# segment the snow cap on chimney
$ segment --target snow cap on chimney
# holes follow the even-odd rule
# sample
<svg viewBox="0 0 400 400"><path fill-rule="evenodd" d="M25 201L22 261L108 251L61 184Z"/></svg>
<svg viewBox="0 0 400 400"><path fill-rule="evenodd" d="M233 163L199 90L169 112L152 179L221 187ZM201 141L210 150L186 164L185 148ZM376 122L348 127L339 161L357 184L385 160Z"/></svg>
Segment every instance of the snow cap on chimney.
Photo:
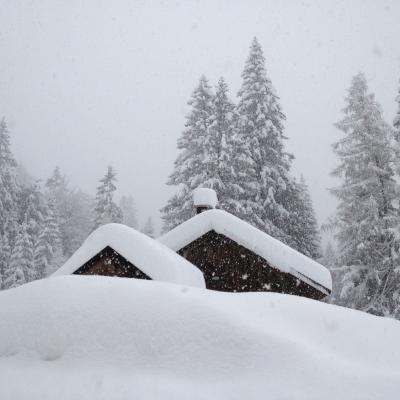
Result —
<svg viewBox="0 0 400 400"><path fill-rule="evenodd" d="M205 188L198 188L193 191L193 200L195 208L197 213L201 213L203 211L210 209L215 208L218 202L217 194L213 189Z"/></svg>

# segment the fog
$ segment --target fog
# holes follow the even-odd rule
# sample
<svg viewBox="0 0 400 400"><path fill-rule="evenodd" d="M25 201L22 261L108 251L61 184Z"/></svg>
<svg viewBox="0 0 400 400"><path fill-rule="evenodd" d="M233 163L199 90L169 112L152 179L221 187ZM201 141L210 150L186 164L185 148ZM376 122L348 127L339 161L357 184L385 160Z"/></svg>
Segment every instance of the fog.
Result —
<svg viewBox="0 0 400 400"><path fill-rule="evenodd" d="M386 119L391 122L395 112L395 99L400 76L400 1L250 1L116 1L112 2L92 1L29 1L24 2L2 1L0 9L0 115L4 115L9 123L14 154L35 177L46 179L57 164L66 173L71 184L93 194L108 164L113 165L118 173L119 194L133 194L141 221L151 214L159 224L159 210L175 190L165 185L177 154L176 141L182 132L188 107L186 103L201 74L205 74L214 86L221 75L228 80L234 100L241 83L241 74L252 38L256 35L264 50L267 69L287 117L286 125L287 147L296 157L293 167L294 176L303 174L309 184L319 222L323 222L335 211L335 200L326 189L336 184L329 174L336 162L330 145L339 135L333 124L339 119L344 97L352 76L360 70L365 72L372 90L383 107Z"/></svg>

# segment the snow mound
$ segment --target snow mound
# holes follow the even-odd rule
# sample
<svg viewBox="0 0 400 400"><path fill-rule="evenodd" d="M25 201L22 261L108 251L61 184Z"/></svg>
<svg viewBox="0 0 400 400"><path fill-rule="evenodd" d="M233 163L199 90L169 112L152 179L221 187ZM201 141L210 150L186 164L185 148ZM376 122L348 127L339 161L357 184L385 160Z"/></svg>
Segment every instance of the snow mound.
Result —
<svg viewBox="0 0 400 400"><path fill-rule="evenodd" d="M291 274L322 291L327 293L326 288L330 292L332 289L332 281L330 271L323 266L281 242L231 214L221 210L209 210L201 213L184 222L162 236L158 240L173 250L178 251L201 236L212 230L227 237L243 246L263 258L273 267L277 269Z"/></svg>
<svg viewBox="0 0 400 400"><path fill-rule="evenodd" d="M195 206L207 206L213 208L217 207L218 201L217 195L216 193L213 189L205 188L198 188L193 191L193 202Z"/></svg>
<svg viewBox="0 0 400 400"><path fill-rule="evenodd" d="M106 247L109 246L138 268L152 279L203 288L205 287L204 277L201 271L195 266L177 254L166 246L138 231L125 225L113 223L104 225L95 230L85 241L82 245L62 267L53 274L53 276L68 275L73 273L93 257Z"/></svg>
<svg viewBox="0 0 400 400"><path fill-rule="evenodd" d="M281 399L374 400L397 399L400 387L400 322L381 318L299 297L272 293L223 293L154 281L90 276L64 276L34 282L15 289L0 292L0 399L52 399L106 400L133 399Z"/></svg>

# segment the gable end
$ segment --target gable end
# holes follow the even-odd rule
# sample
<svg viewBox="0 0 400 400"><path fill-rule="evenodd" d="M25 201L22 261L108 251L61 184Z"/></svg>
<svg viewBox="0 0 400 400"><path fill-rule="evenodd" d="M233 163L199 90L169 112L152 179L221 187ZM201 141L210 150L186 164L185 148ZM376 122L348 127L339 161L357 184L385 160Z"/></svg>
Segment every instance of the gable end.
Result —
<svg viewBox="0 0 400 400"><path fill-rule="evenodd" d="M107 246L73 273L79 275L95 275L110 276L132 278L151 280L151 278L109 246Z"/></svg>
<svg viewBox="0 0 400 400"><path fill-rule="evenodd" d="M246 292L267 291L297 295L319 300L326 296L326 294L296 276L273 267L265 259L229 238L212 230L177 251L179 254L195 265L203 272L207 289L231 292Z"/></svg>

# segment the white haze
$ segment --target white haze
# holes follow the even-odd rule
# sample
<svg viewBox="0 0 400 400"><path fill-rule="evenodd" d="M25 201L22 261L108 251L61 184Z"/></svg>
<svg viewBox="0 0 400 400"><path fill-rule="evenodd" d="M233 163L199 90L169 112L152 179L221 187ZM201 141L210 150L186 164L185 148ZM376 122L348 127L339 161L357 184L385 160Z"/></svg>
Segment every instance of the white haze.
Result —
<svg viewBox="0 0 400 400"><path fill-rule="evenodd" d="M177 154L176 141L183 129L189 96L203 72L214 85L222 74L230 84L232 98L236 95L241 83L240 77L253 35L257 36L265 52L268 73L279 95L287 118L286 131L288 149L295 154L294 175L303 173L309 185L320 224L335 211L335 201L326 189L336 183L329 175L336 162L330 146L338 134L332 124L339 119L344 97L352 76L360 70L365 71L370 85L384 109L386 118L391 122L395 112L395 99L400 75L400 1L394 1L240 1L85 1L34 1L18 2L2 0L0 4L0 115L4 115L10 124L13 150L17 157L35 177L47 178L56 164L67 174L72 185L93 193L108 164L112 164L118 172L120 194L133 194L142 223L149 214L159 219L158 211L175 189L164 186Z"/></svg>

